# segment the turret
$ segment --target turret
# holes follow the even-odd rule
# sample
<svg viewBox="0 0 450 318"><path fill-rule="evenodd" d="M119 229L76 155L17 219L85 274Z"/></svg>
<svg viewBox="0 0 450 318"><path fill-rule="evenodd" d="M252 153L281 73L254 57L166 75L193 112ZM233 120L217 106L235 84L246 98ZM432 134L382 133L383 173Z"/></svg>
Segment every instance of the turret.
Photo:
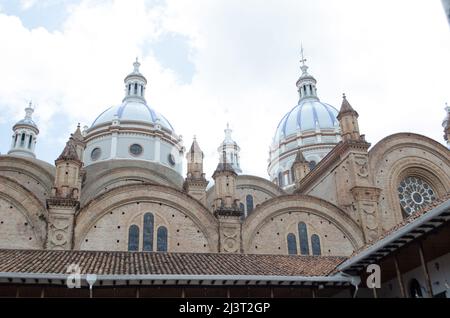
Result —
<svg viewBox="0 0 450 318"><path fill-rule="evenodd" d="M233 140L232 135L232 130L227 123L227 128L224 130L225 134L225 139L221 144L218 149L219 156L219 160L222 160L223 154L225 152L226 160L230 166L231 165L235 172L238 174L242 173L240 165L240 148L237 143Z"/></svg>
<svg viewBox="0 0 450 318"><path fill-rule="evenodd" d="M212 177L215 182L215 195L214 208L215 212L219 211L230 211L235 212L240 214L238 198L237 200L236 195L236 180L237 174L234 169L232 165L227 161L226 153L224 150L222 159L219 163Z"/></svg>
<svg viewBox="0 0 450 318"><path fill-rule="evenodd" d="M55 160L56 170L55 179L51 197L47 199L48 217L48 221L47 240L46 245L48 249L59 250L69 250L73 248L73 235L75 215L79 207L80 201L80 196L83 172L82 170L83 164L79 155L84 149L84 143L80 139L81 133L78 125L76 132L72 134L63 151L59 157Z"/></svg>
<svg viewBox="0 0 450 318"><path fill-rule="evenodd" d="M310 172L310 168L309 163L304 157L302 152L299 150L297 154L292 167L293 169L294 179L296 188L299 188L301 182L306 175Z"/></svg>
<svg viewBox="0 0 450 318"><path fill-rule="evenodd" d="M219 163L213 175L213 179L215 180L215 198L213 206L214 214L219 222L219 248L220 252L237 253L242 252L241 239L241 216L243 212L240 209L240 205L236 195L236 184L237 174L231 164L227 162L226 152L224 150L222 159Z"/></svg>
<svg viewBox="0 0 450 318"><path fill-rule="evenodd" d="M209 182L205 179L205 174L203 171L203 163L204 155L197 142L195 136L190 149L186 156L187 162L187 176L185 180L183 188L190 195L198 200L206 206L206 188Z"/></svg>
<svg viewBox="0 0 450 318"><path fill-rule="evenodd" d="M343 96L343 100L341 108L337 118L339 120L341 131L342 140L345 141L351 140L356 141L360 141L361 137L359 129L358 120L359 115L352 107L346 98L345 93Z"/></svg>
<svg viewBox="0 0 450 318"><path fill-rule="evenodd" d="M77 152L77 143L73 136L71 137L61 154L55 162L56 168L56 172L54 185L52 193L53 197L77 200L79 200L81 187L81 169L83 164Z"/></svg>

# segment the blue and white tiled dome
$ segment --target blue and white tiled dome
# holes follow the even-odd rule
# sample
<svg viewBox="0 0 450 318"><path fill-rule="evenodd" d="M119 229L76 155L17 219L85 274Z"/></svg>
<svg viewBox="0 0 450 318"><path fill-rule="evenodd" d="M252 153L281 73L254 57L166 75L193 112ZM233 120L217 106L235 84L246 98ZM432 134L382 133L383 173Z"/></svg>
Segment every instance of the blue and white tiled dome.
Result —
<svg viewBox="0 0 450 318"><path fill-rule="evenodd" d="M141 101L138 102L134 101L125 101L123 104L116 106L111 107L106 110L97 117L93 123L92 127L104 124L109 123L116 119L120 120L122 122L128 121L145 123L149 123L153 125L159 124L162 127L171 132L175 132L173 128L169 121L163 116L148 106L145 102Z"/></svg>
<svg viewBox="0 0 450 318"><path fill-rule="evenodd" d="M317 98L308 98L300 101L300 103L296 106L283 117L278 126L274 138L274 143L278 143L291 136L296 135L300 132L302 134L309 131L313 131L327 129L327 130L336 129L339 125L337 118L338 110L332 106L328 104L320 102Z"/></svg>
<svg viewBox="0 0 450 318"><path fill-rule="evenodd" d="M125 87L125 96L121 104L109 108L102 112L94 121L90 128L85 130L86 146L85 153L83 160L86 167L103 161L120 160L147 161L170 168L181 175L184 150L181 136L177 135L168 120L149 106L145 98L147 80L139 70L140 64L136 59L133 72L126 76L124 81Z"/></svg>
<svg viewBox="0 0 450 318"><path fill-rule="evenodd" d="M282 118L277 127L272 144L270 148L268 172L272 181L276 183L286 190L292 189L295 182L292 167L299 150L302 155L309 163L312 170L335 146L340 140L340 126L337 118L339 111L334 107L326 103L321 102L317 94L316 79L308 73L308 67L302 54L301 67L302 73L296 84L300 98L298 104L293 108Z"/></svg>

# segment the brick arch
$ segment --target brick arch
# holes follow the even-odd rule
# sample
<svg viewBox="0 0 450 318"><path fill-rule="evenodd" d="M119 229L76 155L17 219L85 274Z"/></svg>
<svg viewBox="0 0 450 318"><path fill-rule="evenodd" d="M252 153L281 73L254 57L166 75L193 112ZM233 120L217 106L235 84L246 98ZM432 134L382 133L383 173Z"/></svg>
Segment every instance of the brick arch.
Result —
<svg viewBox="0 0 450 318"><path fill-rule="evenodd" d="M37 243L36 245L40 248L44 248L46 237L46 231L47 225L46 221L48 218L48 212L37 197L27 189L11 178L0 176L0 197L6 201L9 202L19 210L32 228Z"/></svg>
<svg viewBox="0 0 450 318"><path fill-rule="evenodd" d="M109 190L118 185L122 186L124 181L129 184L142 183L150 183L157 184L174 188L181 189L182 181L181 176L177 175L170 169L158 164L152 163L146 163L135 161L127 162L127 166L123 166L123 161L118 160L113 162L102 162L86 167L87 180L83 186L82 192L83 194L81 200L82 205L104 192L105 187ZM153 164L155 169L151 169ZM99 174L97 171L101 171Z"/></svg>
<svg viewBox="0 0 450 318"><path fill-rule="evenodd" d="M408 133L402 133L389 136L378 143L374 147L369 153L369 165L373 184L382 190L380 206L383 217L383 224L384 230L387 230L396 224L402 221L403 216L399 200L397 194L397 189L401 180L408 176L414 176L422 178L434 188L438 196L442 197L450 192L450 151L440 144L435 141L424 136Z"/></svg>
<svg viewBox="0 0 450 318"><path fill-rule="evenodd" d="M203 234L207 240L210 252L217 252L218 244L218 223L216 218L201 204L187 195L175 189L168 187L146 183L144 184L125 185L111 190L98 196L85 205L79 212L76 217L75 236L75 249L79 249L85 237L98 220L117 207L136 202L140 202L161 203L169 206L189 217Z"/></svg>
<svg viewBox="0 0 450 318"><path fill-rule="evenodd" d="M36 159L16 157L14 156L0 156L0 174L15 180L32 192L40 199L44 205L46 197L43 193L50 194L54 180L54 167L47 163ZM28 186L27 181L30 181L32 184Z"/></svg>
<svg viewBox="0 0 450 318"><path fill-rule="evenodd" d="M244 251L249 251L252 243L258 230L277 216L290 212L311 213L335 225L340 231L346 235L355 250L364 245L364 235L359 225L342 210L336 206L322 199L307 195L287 195L279 197L266 201L256 209L251 216L244 221L242 230L243 244Z"/></svg>

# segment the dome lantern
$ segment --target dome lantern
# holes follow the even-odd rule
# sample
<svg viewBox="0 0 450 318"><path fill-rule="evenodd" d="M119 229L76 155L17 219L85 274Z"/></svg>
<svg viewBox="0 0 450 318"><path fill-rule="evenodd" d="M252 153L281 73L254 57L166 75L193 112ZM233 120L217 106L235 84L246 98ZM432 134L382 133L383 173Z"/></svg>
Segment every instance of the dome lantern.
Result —
<svg viewBox="0 0 450 318"><path fill-rule="evenodd" d="M145 92L147 83L147 79L141 74L139 69L141 65L137 57L136 60L133 64L134 69L133 72L126 76L124 81L125 85L125 97L122 102L131 101L137 101L137 102L141 101L145 102Z"/></svg>
<svg viewBox="0 0 450 318"><path fill-rule="evenodd" d="M33 121L32 116L34 112L34 108L31 101L26 109L25 107L25 117L14 125L13 129L14 133L12 137L12 141L11 148L8 154L10 154L28 157L35 158L35 150L37 135L39 134L39 130L35 122Z"/></svg>
<svg viewBox="0 0 450 318"><path fill-rule="evenodd" d="M306 64L307 59L304 57L303 46L301 49L301 58L300 62L302 63L301 67L302 73L299 79L296 84L299 94L300 98L299 102L307 98L315 99L318 100L317 94L317 90L316 86L317 82L315 78L307 72L309 68Z"/></svg>

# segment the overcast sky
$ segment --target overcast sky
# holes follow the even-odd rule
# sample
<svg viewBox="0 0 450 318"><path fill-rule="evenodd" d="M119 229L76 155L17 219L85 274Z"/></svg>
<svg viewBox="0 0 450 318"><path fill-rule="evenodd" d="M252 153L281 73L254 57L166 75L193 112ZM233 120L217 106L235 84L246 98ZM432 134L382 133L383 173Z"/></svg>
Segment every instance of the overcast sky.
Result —
<svg viewBox="0 0 450 318"><path fill-rule="evenodd" d="M223 139L226 123L230 121L234 138L241 147L241 163L244 173L267 177L268 150L279 121L299 101L295 83L300 74L300 46L302 42L311 72L318 81L318 93L321 100L339 108L343 91L360 115L360 129L372 145L391 133L408 131L425 135L443 143L444 102L450 102L450 30L440 0L272 0L166 0L0 0L0 153L9 151L13 124L23 117L26 103L31 99L38 105L34 117L41 131L38 137L37 158L53 163L78 122L90 126L97 115L110 106L120 103L124 95L123 78L132 71L134 57L139 56L142 63L141 71L148 78L147 99L151 106L168 118L178 134L183 135L186 147L190 146L193 135L197 135L198 141L206 156L206 174L210 177L218 161L217 148Z"/></svg>

